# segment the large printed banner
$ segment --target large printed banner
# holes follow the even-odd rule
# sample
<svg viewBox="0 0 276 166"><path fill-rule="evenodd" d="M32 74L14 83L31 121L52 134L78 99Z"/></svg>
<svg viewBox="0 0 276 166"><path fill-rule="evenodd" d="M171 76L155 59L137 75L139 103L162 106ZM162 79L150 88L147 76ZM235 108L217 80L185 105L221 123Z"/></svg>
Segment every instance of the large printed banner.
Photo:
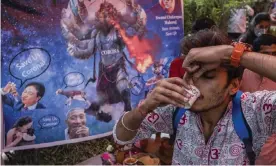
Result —
<svg viewBox="0 0 276 166"><path fill-rule="evenodd" d="M182 0L49 0L40 1L28 0L11 0L2 2L2 32L1 37L2 55L1 98L4 129L3 139L4 143L4 151L45 147L94 139L110 135L115 123L125 111L129 111L137 106L151 91L158 81L168 76L170 62L180 54L179 42L183 37Z"/></svg>

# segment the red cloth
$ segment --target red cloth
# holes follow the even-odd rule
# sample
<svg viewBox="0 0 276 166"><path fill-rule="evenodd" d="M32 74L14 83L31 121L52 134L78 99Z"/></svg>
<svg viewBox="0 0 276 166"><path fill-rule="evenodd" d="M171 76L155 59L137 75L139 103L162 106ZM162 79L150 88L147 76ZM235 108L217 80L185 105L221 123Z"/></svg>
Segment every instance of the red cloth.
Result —
<svg viewBox="0 0 276 166"><path fill-rule="evenodd" d="M244 70L246 71L244 71L240 90L242 90L244 92L250 92L252 93L257 91L261 91L265 90L272 91L276 90L276 82L273 81L254 72L247 69Z"/></svg>
<svg viewBox="0 0 276 166"><path fill-rule="evenodd" d="M169 73L169 77L178 77L183 78L183 77L185 73L185 69L181 67L183 66L182 65L184 61L183 57L179 57L175 59L171 62Z"/></svg>

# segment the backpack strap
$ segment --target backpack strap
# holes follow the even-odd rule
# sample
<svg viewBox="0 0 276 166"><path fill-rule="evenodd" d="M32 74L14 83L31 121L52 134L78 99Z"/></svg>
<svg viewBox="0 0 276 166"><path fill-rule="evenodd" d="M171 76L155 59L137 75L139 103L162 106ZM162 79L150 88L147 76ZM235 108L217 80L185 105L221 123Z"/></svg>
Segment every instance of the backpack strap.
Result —
<svg viewBox="0 0 276 166"><path fill-rule="evenodd" d="M173 120L172 118L173 122L172 120L173 124L173 133L174 134L170 135L170 141L169 141L171 145L173 145L175 141L177 129L178 127L179 122L180 124L181 117L185 114L186 110L187 109L182 108L179 108L177 107L173 114Z"/></svg>
<svg viewBox="0 0 276 166"><path fill-rule="evenodd" d="M254 165L256 156L253 150L252 136L252 132L243 114L241 107L241 98L242 92L240 91L238 91L233 99L232 119L233 120L234 128L237 134L244 144L245 146L246 153L249 159L250 163L250 165Z"/></svg>
<svg viewBox="0 0 276 166"><path fill-rule="evenodd" d="M182 117L185 113L187 110L183 108L179 108L178 108L176 113L175 111L175 116L173 120L174 120L173 123L173 129L176 134L176 132L178 127L178 123L179 124Z"/></svg>

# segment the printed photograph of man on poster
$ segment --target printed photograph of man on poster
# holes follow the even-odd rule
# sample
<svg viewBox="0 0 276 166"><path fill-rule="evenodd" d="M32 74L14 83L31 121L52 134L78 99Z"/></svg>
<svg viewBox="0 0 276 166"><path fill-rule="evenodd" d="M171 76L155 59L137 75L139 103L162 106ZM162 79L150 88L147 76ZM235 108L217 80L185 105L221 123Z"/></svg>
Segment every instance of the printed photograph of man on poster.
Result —
<svg viewBox="0 0 276 166"><path fill-rule="evenodd" d="M159 0L159 3L162 8L167 12L165 13L169 13L169 14L173 12L175 7L175 0Z"/></svg>
<svg viewBox="0 0 276 166"><path fill-rule="evenodd" d="M89 136L89 129L86 125L86 114L84 113L84 109L80 108L75 108L73 109L72 109L68 112L66 121L67 127L65 130L65 138L66 140L71 139L79 138Z"/></svg>
<svg viewBox="0 0 276 166"><path fill-rule="evenodd" d="M14 111L30 110L39 109L44 109L46 108L43 104L39 102L42 97L44 96L45 90L45 86L41 83L35 82L31 82L26 85L24 90L22 93L21 98L19 95L17 91L16 86L14 83L10 82L3 88L1 89L0 90L2 96L2 100L4 104L9 106L13 108Z"/></svg>

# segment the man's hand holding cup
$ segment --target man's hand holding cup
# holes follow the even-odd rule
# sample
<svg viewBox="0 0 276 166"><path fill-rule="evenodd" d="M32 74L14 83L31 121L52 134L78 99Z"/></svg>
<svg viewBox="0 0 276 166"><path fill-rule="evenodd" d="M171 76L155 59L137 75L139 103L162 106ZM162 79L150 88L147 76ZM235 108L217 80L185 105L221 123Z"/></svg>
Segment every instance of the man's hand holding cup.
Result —
<svg viewBox="0 0 276 166"><path fill-rule="evenodd" d="M189 109L199 96L200 94L199 90L194 86L192 85L188 85L183 79L176 77L172 77L174 78L169 78L159 81L154 89L147 97L141 105L139 106L141 110L146 113L150 113L151 112L158 107L163 106L169 105L170 104L179 107L187 109Z"/></svg>

